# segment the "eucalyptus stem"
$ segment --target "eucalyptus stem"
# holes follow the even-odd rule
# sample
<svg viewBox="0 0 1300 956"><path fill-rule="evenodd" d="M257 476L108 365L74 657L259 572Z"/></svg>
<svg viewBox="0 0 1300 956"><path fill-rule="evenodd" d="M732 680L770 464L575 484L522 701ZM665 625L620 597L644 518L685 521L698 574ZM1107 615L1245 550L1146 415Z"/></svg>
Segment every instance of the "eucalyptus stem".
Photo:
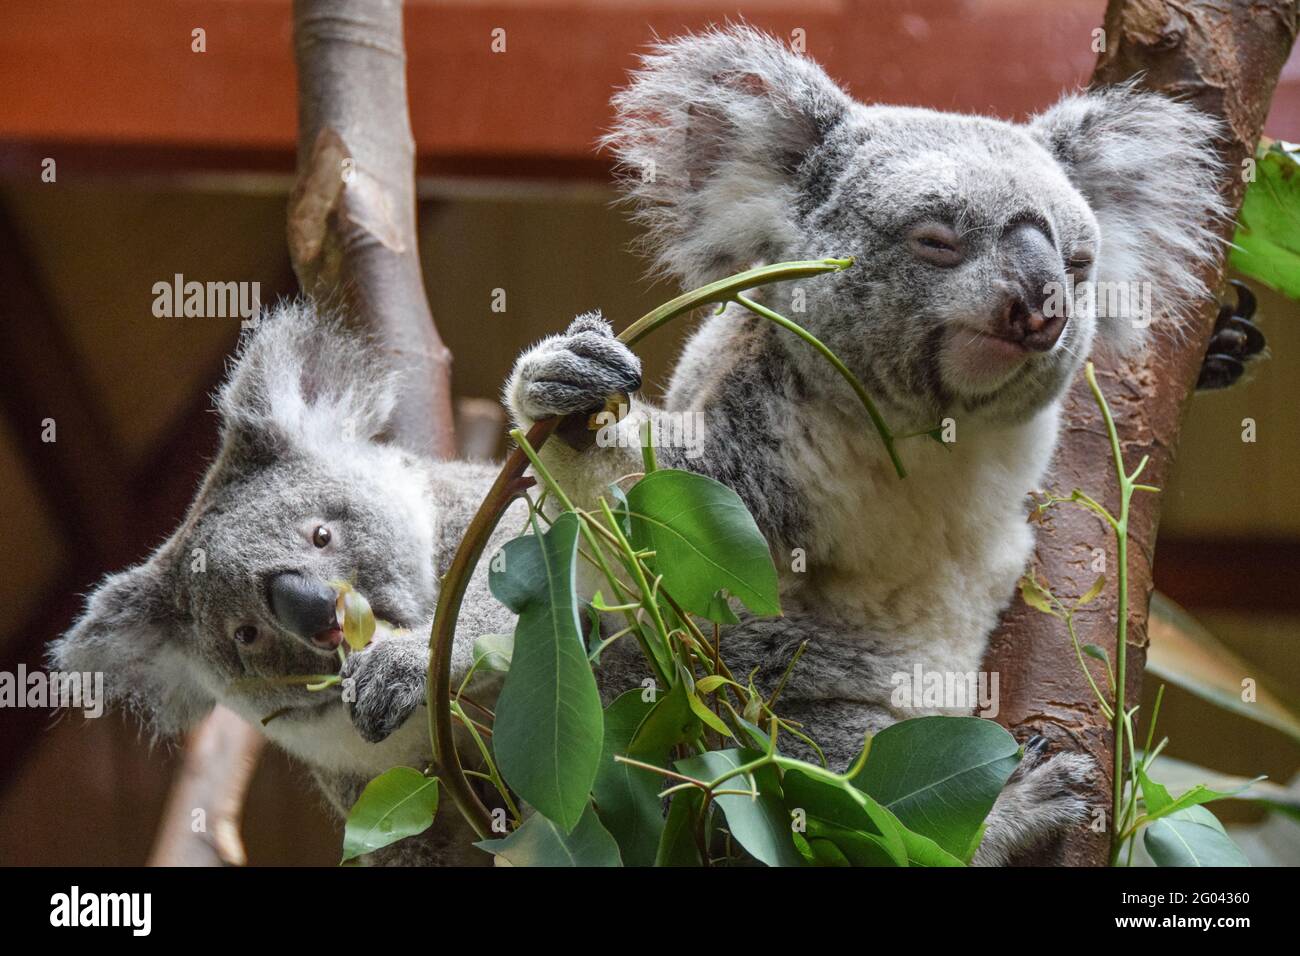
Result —
<svg viewBox="0 0 1300 956"><path fill-rule="evenodd" d="M1085 364L1085 377L1105 422L1119 488L1120 513L1112 522L1116 543L1117 615L1115 661L1115 699L1112 717L1114 744L1111 864L1116 864L1122 846L1121 831L1123 821L1120 815L1126 812L1123 799L1125 776L1125 723L1129 718L1126 712L1128 585L1127 547L1130 504L1136 480L1148 461L1144 457L1131 477L1125 470L1122 452L1113 416L1097 381L1094 364L1090 361Z"/></svg>
<svg viewBox="0 0 1300 956"><path fill-rule="evenodd" d="M899 478L906 478L906 471L896 448L895 437L872 399L860 381L828 347L812 334L784 316L737 292L734 300L752 312L790 331L810 345L829 362L849 385L863 405L882 442Z"/></svg>

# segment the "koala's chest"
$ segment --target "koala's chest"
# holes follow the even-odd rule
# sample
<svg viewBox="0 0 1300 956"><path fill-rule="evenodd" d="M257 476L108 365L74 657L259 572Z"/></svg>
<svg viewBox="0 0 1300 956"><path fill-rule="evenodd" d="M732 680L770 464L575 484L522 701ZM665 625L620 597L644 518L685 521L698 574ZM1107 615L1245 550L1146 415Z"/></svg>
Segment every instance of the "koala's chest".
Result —
<svg viewBox="0 0 1300 956"><path fill-rule="evenodd" d="M1038 482L1052 450L1050 434L1044 442L992 440L984 447L912 449L908 478L900 480L881 456L858 437L821 445L842 458L800 471L812 524L807 546L784 561L783 590L801 603L828 606L842 619L858 622L874 636L887 635L898 647L924 649L928 653L973 657L982 653L984 639L1008 600L1032 550L1033 533L1025 518L1026 495Z"/></svg>

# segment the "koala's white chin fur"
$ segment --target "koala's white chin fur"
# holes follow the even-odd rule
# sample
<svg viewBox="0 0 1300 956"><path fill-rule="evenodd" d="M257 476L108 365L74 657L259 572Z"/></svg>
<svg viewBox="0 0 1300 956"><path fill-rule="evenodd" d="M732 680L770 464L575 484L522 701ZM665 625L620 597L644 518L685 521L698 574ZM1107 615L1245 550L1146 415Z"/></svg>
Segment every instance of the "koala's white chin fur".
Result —
<svg viewBox="0 0 1300 956"><path fill-rule="evenodd" d="M329 774L342 774L370 779L396 766L407 766L422 770L430 762L430 744L428 724L419 712L380 743L370 743L360 737L342 703L336 702L308 720L282 719L273 720L263 729L266 737L311 767ZM264 715L241 713L245 718L256 725Z"/></svg>

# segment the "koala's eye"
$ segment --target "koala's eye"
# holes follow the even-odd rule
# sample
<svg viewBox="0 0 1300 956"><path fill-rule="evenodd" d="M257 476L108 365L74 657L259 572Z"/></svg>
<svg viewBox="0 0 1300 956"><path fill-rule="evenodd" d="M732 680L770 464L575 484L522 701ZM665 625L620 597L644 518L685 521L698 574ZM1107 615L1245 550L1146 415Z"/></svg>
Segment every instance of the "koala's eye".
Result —
<svg viewBox="0 0 1300 956"><path fill-rule="evenodd" d="M247 646L255 642L258 636L258 632L257 628L251 625L244 625L237 628L234 632L234 638L238 644Z"/></svg>
<svg viewBox="0 0 1300 956"><path fill-rule="evenodd" d="M312 535L312 542L315 547L323 549L329 544L332 539L332 534L330 530L327 526L321 525L315 528Z"/></svg>
<svg viewBox="0 0 1300 956"><path fill-rule="evenodd" d="M916 225L908 232L907 239L910 250L918 259L939 267L949 268L959 265L965 258L964 244L954 229L942 223L929 222Z"/></svg>
<svg viewBox="0 0 1300 956"><path fill-rule="evenodd" d="M1067 268L1077 275L1085 274L1093 267L1095 256L1090 248L1075 248L1066 259Z"/></svg>

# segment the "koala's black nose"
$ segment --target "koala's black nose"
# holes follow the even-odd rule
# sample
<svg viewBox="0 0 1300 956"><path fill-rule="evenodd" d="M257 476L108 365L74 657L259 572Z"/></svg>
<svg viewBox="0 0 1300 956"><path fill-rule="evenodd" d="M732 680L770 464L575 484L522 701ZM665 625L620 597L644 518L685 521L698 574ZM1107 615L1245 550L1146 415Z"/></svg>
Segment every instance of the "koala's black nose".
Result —
<svg viewBox="0 0 1300 956"><path fill-rule="evenodd" d="M323 582L295 572L282 572L271 577L267 586L269 603L274 617L285 629L318 647L329 649L338 645L341 636L338 630L336 611L337 591Z"/></svg>
<svg viewBox="0 0 1300 956"><path fill-rule="evenodd" d="M1060 338L1066 323L1066 317L1062 315L1045 316L1041 303L1032 303L1019 295L1013 295L1008 298L995 323L995 335L1016 343L1031 351L1045 352L1051 349Z"/></svg>

